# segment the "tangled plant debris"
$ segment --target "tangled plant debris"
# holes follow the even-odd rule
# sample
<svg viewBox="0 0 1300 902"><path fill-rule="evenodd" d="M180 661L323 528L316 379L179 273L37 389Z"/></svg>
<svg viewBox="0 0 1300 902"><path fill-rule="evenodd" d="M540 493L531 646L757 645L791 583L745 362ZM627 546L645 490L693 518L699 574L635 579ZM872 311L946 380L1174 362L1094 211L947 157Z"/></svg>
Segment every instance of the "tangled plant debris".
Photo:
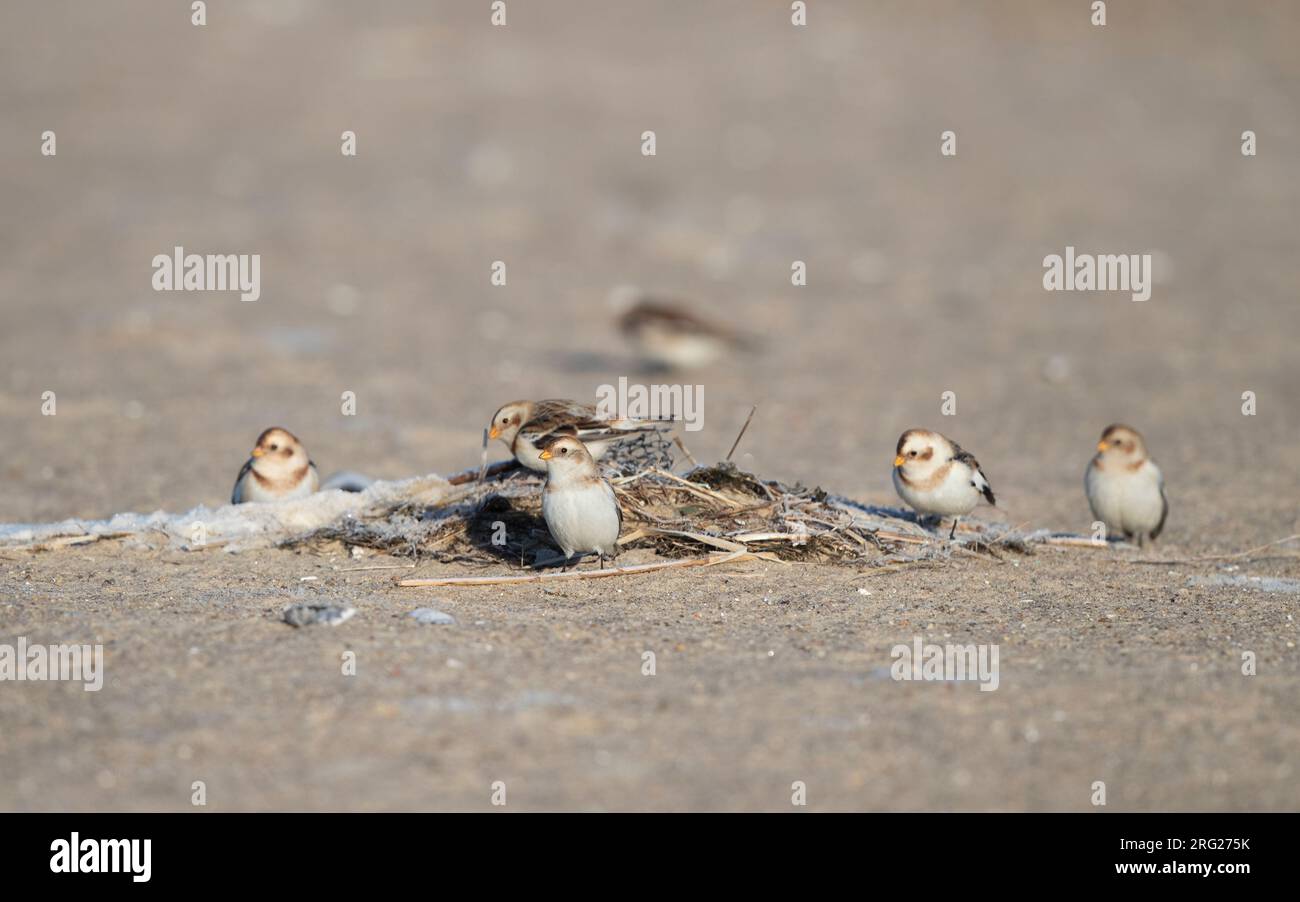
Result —
<svg viewBox="0 0 1300 902"><path fill-rule="evenodd" d="M299 500L194 509L182 514L122 514L100 521L70 520L61 523L0 525L0 547L44 551L114 539L133 547L238 552L254 548L316 546L338 541L351 548L371 548L415 560L527 569L559 560L539 510L544 477L507 461L445 477L434 475L374 484L361 493L325 491ZM963 522L954 542L922 525L910 512L864 505L822 491L765 479L724 462L678 474L667 468L664 448L637 448L610 461L605 470L625 512L621 548L646 548L673 562L717 552L788 562L817 562L860 567L894 566L966 555L1002 557L1003 552L1030 553L1037 544L1094 544L1081 537L1064 537L987 522Z"/></svg>
<svg viewBox="0 0 1300 902"><path fill-rule="evenodd" d="M807 561L847 565L877 565L948 557L955 550L997 555L1001 549L1028 554L1047 533L1027 534L995 524L966 524L953 544L923 527L909 514L894 509L866 507L813 488L768 481L724 463L676 474L657 466L609 478L625 514L621 548L649 548L667 558L693 557L705 552L744 552L786 562ZM430 506L405 504L378 518L351 518L297 540L293 544L336 541L418 559L483 565L507 563L520 568L544 564L558 556L541 515L540 500L544 477L516 469L489 474L452 503Z"/></svg>

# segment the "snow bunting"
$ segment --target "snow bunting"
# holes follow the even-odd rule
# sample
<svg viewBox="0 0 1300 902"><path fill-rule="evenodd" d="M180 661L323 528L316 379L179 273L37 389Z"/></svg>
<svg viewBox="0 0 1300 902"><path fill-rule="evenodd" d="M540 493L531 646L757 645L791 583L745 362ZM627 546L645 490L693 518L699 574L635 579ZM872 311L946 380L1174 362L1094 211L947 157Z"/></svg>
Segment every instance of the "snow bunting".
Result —
<svg viewBox="0 0 1300 902"><path fill-rule="evenodd" d="M586 445L592 459L598 459L620 441L664 428L667 422L627 419L600 419L594 405L583 405L571 400L552 399L539 401L515 401L503 405L493 416L488 438L499 439L509 448L519 463L532 470L546 472L548 468L541 456L541 450L550 438L563 434L576 436Z"/></svg>
<svg viewBox="0 0 1300 902"><path fill-rule="evenodd" d="M609 483L599 475L593 458L585 444L573 435L563 435L550 440L538 455L548 470L542 497L542 512L549 531L568 561L575 553L596 552L602 567L606 556L615 557L622 520L621 510L614 492Z"/></svg>
<svg viewBox="0 0 1300 902"><path fill-rule="evenodd" d="M642 299L619 317L619 325L621 332L638 354L654 365L665 369L703 367L730 351L749 347L748 341L729 329L701 318L679 306L651 299Z"/></svg>
<svg viewBox="0 0 1300 902"><path fill-rule="evenodd" d="M1157 538L1162 530L1168 511L1162 472L1148 456L1143 437L1135 430L1122 424L1113 424L1105 429L1097 446L1097 451L1085 473L1085 489L1093 515L1112 532L1121 533L1129 540L1136 538L1142 547Z"/></svg>
<svg viewBox="0 0 1300 902"><path fill-rule="evenodd" d="M317 469L296 437L283 428L273 427L262 432L237 478L232 494L231 504L302 498L314 493L320 484Z"/></svg>
<svg viewBox="0 0 1300 902"><path fill-rule="evenodd" d="M974 510L982 495L991 505L996 504L994 494L976 459L954 442L939 433L922 429L911 429L902 434L897 444L893 473L893 482L900 497L919 514L954 517L950 538L954 537L958 519Z"/></svg>

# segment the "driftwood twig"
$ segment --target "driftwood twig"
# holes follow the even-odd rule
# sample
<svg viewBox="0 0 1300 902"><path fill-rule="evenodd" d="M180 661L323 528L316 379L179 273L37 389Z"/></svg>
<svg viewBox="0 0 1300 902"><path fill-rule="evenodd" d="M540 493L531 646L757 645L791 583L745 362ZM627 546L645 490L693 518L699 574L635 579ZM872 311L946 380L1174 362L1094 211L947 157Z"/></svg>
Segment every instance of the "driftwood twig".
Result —
<svg viewBox="0 0 1300 902"><path fill-rule="evenodd" d="M425 578L406 579L397 581L398 586L411 587L477 586L591 579L637 574L675 568L680 569L691 567L714 566L756 556L750 552L743 550L721 555L712 555L708 557L585 571L580 570L508 576Z"/></svg>

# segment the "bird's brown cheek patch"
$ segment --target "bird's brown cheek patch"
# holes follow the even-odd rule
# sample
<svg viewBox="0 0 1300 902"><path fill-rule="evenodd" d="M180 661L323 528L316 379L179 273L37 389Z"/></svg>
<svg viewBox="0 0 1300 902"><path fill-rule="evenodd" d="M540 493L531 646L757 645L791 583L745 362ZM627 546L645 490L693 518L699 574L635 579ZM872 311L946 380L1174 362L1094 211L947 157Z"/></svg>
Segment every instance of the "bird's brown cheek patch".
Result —
<svg viewBox="0 0 1300 902"><path fill-rule="evenodd" d="M255 469L249 470L260 485L270 491L279 492L289 491L295 488L307 475L310 467L310 463L304 465L287 477L279 478L268 477L260 473Z"/></svg>
<svg viewBox="0 0 1300 902"><path fill-rule="evenodd" d="M927 479L921 480L914 480L908 479L904 476L903 478L906 483L921 491L929 491L937 489L946 479L952 467L951 461L937 468L933 474Z"/></svg>
<svg viewBox="0 0 1300 902"><path fill-rule="evenodd" d="M927 448L925 452L920 455L920 460L928 460L932 459L934 452L933 448Z"/></svg>

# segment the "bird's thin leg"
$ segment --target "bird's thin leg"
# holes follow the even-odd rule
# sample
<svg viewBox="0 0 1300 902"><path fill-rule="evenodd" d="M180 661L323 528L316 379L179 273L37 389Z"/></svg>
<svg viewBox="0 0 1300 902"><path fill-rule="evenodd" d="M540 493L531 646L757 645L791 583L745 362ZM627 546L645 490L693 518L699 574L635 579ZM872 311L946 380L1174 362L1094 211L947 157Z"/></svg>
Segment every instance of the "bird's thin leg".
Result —
<svg viewBox="0 0 1300 902"><path fill-rule="evenodd" d="M959 517L954 517L951 531L950 532L950 541L954 539L958 521L959 521Z"/></svg>

